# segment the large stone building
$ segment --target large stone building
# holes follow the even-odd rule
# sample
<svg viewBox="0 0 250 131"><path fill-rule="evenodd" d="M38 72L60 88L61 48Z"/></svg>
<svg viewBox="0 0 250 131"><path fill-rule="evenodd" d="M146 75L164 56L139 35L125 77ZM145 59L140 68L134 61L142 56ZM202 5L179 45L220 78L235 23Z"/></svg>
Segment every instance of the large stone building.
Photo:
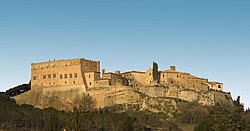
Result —
<svg viewBox="0 0 250 131"><path fill-rule="evenodd" d="M57 60L46 62L36 63L32 63L31 66L31 87L32 89L44 87L63 86L83 85L86 87L95 87L95 81L100 79L100 62L98 61L94 61L83 59L72 59L70 60Z"/></svg>
<svg viewBox="0 0 250 131"><path fill-rule="evenodd" d="M46 62L36 63L31 63L31 85L32 89L38 88L49 87L53 87L64 86L62 87L70 86L79 85L83 86L86 90L96 87L119 86L141 87L163 85L177 85L182 86L186 88L198 91L214 90L219 91L223 91L223 84L218 82L210 82L206 79L193 76L189 73L181 72L177 71L175 66L170 66L170 69L162 71L158 71L158 67L157 63L153 62L153 69L149 68L146 72L132 71L121 73L117 71L113 73L111 72L106 73L104 68L102 71L102 78L100 71L100 61L95 61L83 59L72 59L70 60L55 60Z"/></svg>

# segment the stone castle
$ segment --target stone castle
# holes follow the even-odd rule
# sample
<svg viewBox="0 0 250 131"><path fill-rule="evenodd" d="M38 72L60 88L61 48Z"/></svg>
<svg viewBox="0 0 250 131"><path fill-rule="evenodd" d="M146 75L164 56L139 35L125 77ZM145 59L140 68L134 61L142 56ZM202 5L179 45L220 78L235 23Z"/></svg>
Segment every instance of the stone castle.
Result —
<svg viewBox="0 0 250 131"><path fill-rule="evenodd" d="M110 72L105 72L104 68L100 73L100 61L95 61L83 59L73 59L69 60L56 60L47 62L37 63L31 63L31 89L46 87L61 86L71 86L78 85L85 86L86 90L97 87L119 86L138 87L151 86L175 84L181 85L191 89L199 91L203 90L205 91L210 90L223 91L223 84L219 82L211 82L207 79L201 78L194 76L189 73L177 71L175 66L170 66L170 69L159 72L157 63L153 62L153 68L148 69L146 72L132 71L121 73L120 71Z"/></svg>
<svg viewBox="0 0 250 131"><path fill-rule="evenodd" d="M87 94L95 99L97 103L97 108L101 108L118 104L125 104L139 105L141 110L145 109L157 112L165 111L166 105L171 106L171 109L175 109L176 105L178 99L190 102L197 102L203 105L212 106L218 104L233 104L232 101L231 94L223 91L223 83L217 82L211 82L207 79L194 76L189 73L177 71L175 66L170 66L170 69L162 71L158 71L158 64L153 61L153 67L144 72L137 71L119 72L121 71L109 72L105 72L105 69L100 70L100 61L95 61L79 58L80 59L60 60L56 60L45 62L31 64L31 90L13 98L20 104L30 104L36 107L41 108L53 107L64 110L70 110L69 108L74 106L74 101L82 96Z"/></svg>

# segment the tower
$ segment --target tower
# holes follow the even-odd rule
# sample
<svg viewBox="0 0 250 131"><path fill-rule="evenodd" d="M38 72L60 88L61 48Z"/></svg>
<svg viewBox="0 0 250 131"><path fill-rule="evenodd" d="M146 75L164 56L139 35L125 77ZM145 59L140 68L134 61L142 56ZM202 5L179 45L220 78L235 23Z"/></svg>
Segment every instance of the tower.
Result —
<svg viewBox="0 0 250 131"><path fill-rule="evenodd" d="M158 65L156 62L153 62L153 80L157 82L158 83L159 82L159 78Z"/></svg>

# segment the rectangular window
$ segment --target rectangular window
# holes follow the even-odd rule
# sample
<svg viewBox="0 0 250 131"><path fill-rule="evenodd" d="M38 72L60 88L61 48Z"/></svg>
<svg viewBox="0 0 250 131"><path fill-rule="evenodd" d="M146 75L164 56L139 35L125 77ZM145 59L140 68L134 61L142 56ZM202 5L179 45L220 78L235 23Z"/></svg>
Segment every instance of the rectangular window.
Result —
<svg viewBox="0 0 250 131"><path fill-rule="evenodd" d="M69 74L69 78L72 78L73 77L72 74Z"/></svg>
<svg viewBox="0 0 250 131"><path fill-rule="evenodd" d="M64 74L64 78L67 79L67 74Z"/></svg>
<svg viewBox="0 0 250 131"><path fill-rule="evenodd" d="M61 73L60 75L60 79L63 79L63 75Z"/></svg>
<svg viewBox="0 0 250 131"><path fill-rule="evenodd" d="M77 78L77 73L75 73L74 76L74 78Z"/></svg>
<svg viewBox="0 0 250 131"><path fill-rule="evenodd" d="M56 78L56 74L53 74L53 78Z"/></svg>
<svg viewBox="0 0 250 131"><path fill-rule="evenodd" d="M49 74L48 76L49 80L51 78L51 74Z"/></svg>
<svg viewBox="0 0 250 131"><path fill-rule="evenodd" d="M36 80L37 79L36 76L33 76L33 80Z"/></svg>
<svg viewBox="0 0 250 131"><path fill-rule="evenodd" d="M43 75L43 79L46 79L46 75Z"/></svg>

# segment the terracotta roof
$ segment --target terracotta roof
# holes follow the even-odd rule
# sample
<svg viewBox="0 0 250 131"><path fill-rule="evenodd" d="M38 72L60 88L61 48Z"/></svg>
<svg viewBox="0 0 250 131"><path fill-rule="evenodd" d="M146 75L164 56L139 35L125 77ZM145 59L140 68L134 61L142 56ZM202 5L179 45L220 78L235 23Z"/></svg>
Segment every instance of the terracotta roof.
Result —
<svg viewBox="0 0 250 131"><path fill-rule="evenodd" d="M117 74L112 72L108 72L103 74L110 74L115 75L119 75L121 74Z"/></svg>
<svg viewBox="0 0 250 131"><path fill-rule="evenodd" d="M222 84L224 83L216 82L202 82L204 83L216 85L214 84Z"/></svg>
<svg viewBox="0 0 250 131"><path fill-rule="evenodd" d="M218 84L222 84L224 83L218 82L212 82L211 83Z"/></svg>
<svg viewBox="0 0 250 131"><path fill-rule="evenodd" d="M130 71L126 72L122 73L122 74L135 73L141 73L145 74L145 72L135 71Z"/></svg>
<svg viewBox="0 0 250 131"><path fill-rule="evenodd" d="M177 73L184 74L188 74L190 73L176 71L172 70L168 69L170 70L165 70L160 72L165 73Z"/></svg>

